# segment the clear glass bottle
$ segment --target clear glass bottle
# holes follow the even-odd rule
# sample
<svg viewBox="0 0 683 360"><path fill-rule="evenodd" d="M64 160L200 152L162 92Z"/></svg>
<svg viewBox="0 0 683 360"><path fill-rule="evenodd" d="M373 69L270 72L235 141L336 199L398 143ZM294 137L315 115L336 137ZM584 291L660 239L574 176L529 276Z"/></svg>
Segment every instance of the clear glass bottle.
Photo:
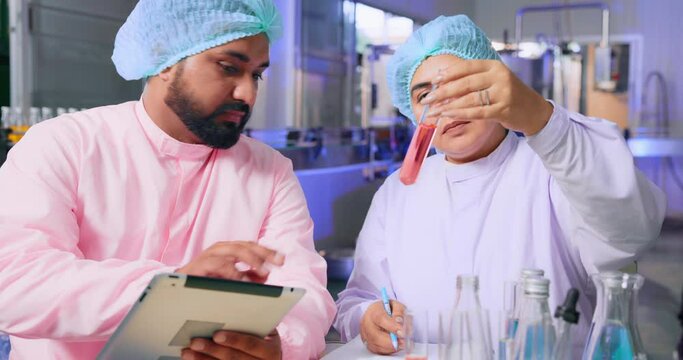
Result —
<svg viewBox="0 0 683 360"><path fill-rule="evenodd" d="M542 360L551 359L552 352L555 344L555 331L548 304L549 290L549 280L544 278L535 277L533 278L527 278L524 282L524 292L523 307L520 314L519 323L514 343L515 355L515 359L534 360Z"/></svg>
<svg viewBox="0 0 683 360"><path fill-rule="evenodd" d="M513 338L516 336L516 332L519 324L519 320L521 312L523 307L524 293L524 282L527 278L540 277L544 277L544 270L540 269L527 268L521 270L519 278L515 287L515 299L513 309L513 314L512 325L510 328L510 337Z"/></svg>
<svg viewBox="0 0 683 360"><path fill-rule="evenodd" d="M28 127L34 126L35 125L42 121L42 116L40 108L35 107L31 107L30 110L29 114L30 114L29 118Z"/></svg>
<svg viewBox="0 0 683 360"><path fill-rule="evenodd" d="M10 132L8 136L10 143L15 144L22 138L27 128L27 125L25 125L23 113L21 107L15 107L10 109L9 119L8 123L9 123Z"/></svg>
<svg viewBox="0 0 683 360"><path fill-rule="evenodd" d="M479 286L478 277L474 275L458 275L456 282L456 297L454 306L451 315L449 330L449 337L451 341L448 347L448 359L454 360L467 359L492 359L493 355L491 342L489 322L487 313L481 307L478 294Z"/></svg>
<svg viewBox="0 0 683 360"><path fill-rule="evenodd" d="M42 107L41 110L41 121L44 121L50 119L54 117L53 113L53 109L49 107Z"/></svg>
<svg viewBox="0 0 683 360"><path fill-rule="evenodd" d="M612 359L616 360L625 359L646 359L647 357L642 346L635 316L637 305L637 294L644 281L643 276L622 273L610 272L593 276L599 295L594 324L589 335L589 339L582 358L586 360L601 359Z"/></svg>
<svg viewBox="0 0 683 360"><path fill-rule="evenodd" d="M9 128L10 124L10 107L6 106L2 106L0 109L1 109L1 120L0 120L2 123L0 127L5 128Z"/></svg>
<svg viewBox="0 0 683 360"><path fill-rule="evenodd" d="M557 307L554 315L557 320L558 318L558 339L555 345L552 356L552 360L573 360L573 346L571 329L572 325L576 325L578 323L580 315L576 310L576 306L579 298L579 293L577 289L571 288L567 294L564 303Z"/></svg>

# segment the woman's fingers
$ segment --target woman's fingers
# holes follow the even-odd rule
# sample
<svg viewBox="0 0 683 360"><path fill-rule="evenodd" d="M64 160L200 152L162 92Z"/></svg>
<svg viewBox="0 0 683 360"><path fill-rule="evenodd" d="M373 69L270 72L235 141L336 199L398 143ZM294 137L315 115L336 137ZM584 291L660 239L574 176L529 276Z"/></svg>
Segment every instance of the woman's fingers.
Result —
<svg viewBox="0 0 683 360"><path fill-rule="evenodd" d="M498 60L472 60L458 59L455 63L445 68L440 70L439 75L433 79L432 83L439 85L445 82L451 81L473 74L486 72L493 67Z"/></svg>
<svg viewBox="0 0 683 360"><path fill-rule="evenodd" d="M491 75L487 73L476 73L478 74L473 74L447 82L443 82L441 86L440 86L425 97L420 103L424 105L437 103L446 99L456 99L478 91L484 89L491 87L495 82Z"/></svg>
<svg viewBox="0 0 683 360"><path fill-rule="evenodd" d="M439 115L442 117L448 117L460 120L494 120L502 118L502 113L503 105L497 104L488 106L480 106L445 110Z"/></svg>
<svg viewBox="0 0 683 360"><path fill-rule="evenodd" d="M460 109L472 108L490 106L496 103L496 100L489 89L485 89L483 90L471 92L463 96L457 98L449 99L443 101L429 111L428 116L433 117L442 116L446 116L447 112Z"/></svg>

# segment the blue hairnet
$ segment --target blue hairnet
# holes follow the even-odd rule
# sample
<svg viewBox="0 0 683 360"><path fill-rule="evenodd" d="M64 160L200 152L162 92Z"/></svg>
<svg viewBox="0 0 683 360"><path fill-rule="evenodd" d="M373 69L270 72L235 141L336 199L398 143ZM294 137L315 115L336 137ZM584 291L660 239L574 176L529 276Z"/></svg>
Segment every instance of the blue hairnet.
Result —
<svg viewBox="0 0 683 360"><path fill-rule="evenodd" d="M483 31L479 28L465 15L448 16L441 16L431 21L415 31L407 41L401 46L397 50L390 60L387 67L387 79L393 103L401 113L415 122L415 117L413 113L410 94L410 84L415 73L420 64L428 57L445 54L451 54L463 59L492 59L501 60Z"/></svg>
<svg viewBox="0 0 683 360"><path fill-rule="evenodd" d="M116 36L112 59L119 74L126 80L134 80L155 75L185 58L238 39L261 33L265 33L271 42L280 36L282 26L280 17L276 8L271 0L140 0Z"/></svg>

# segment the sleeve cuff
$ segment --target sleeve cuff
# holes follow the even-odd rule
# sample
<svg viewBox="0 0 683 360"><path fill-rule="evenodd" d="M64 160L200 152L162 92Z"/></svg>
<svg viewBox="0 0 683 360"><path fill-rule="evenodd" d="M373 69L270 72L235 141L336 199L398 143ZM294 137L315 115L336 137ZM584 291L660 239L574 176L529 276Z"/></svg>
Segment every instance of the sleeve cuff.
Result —
<svg viewBox="0 0 683 360"><path fill-rule="evenodd" d="M543 129L536 134L526 138L528 144L535 152L541 156L545 156L554 150L560 143L562 139L568 131L571 123L568 111L549 100L548 100L553 106L553 112L548 122Z"/></svg>

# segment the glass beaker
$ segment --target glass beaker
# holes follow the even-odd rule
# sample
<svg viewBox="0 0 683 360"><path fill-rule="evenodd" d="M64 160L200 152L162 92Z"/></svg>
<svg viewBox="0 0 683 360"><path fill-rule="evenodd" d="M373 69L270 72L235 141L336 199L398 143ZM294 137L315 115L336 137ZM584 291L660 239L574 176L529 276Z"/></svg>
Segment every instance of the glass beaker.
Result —
<svg viewBox="0 0 683 360"><path fill-rule="evenodd" d="M404 315L404 321L402 327L403 333L405 337L405 360L427 360L429 356L429 339L428 335L429 327L428 321L429 315L427 311L418 311L407 309Z"/></svg>
<svg viewBox="0 0 683 360"><path fill-rule="evenodd" d="M637 309L637 295L644 282L644 278L640 275L617 272L608 272L592 276L596 286L598 298L593 325L589 334L589 338L582 358L586 360L603 359L619 360L624 359L646 359L647 357L644 351L637 326L635 313Z"/></svg>

